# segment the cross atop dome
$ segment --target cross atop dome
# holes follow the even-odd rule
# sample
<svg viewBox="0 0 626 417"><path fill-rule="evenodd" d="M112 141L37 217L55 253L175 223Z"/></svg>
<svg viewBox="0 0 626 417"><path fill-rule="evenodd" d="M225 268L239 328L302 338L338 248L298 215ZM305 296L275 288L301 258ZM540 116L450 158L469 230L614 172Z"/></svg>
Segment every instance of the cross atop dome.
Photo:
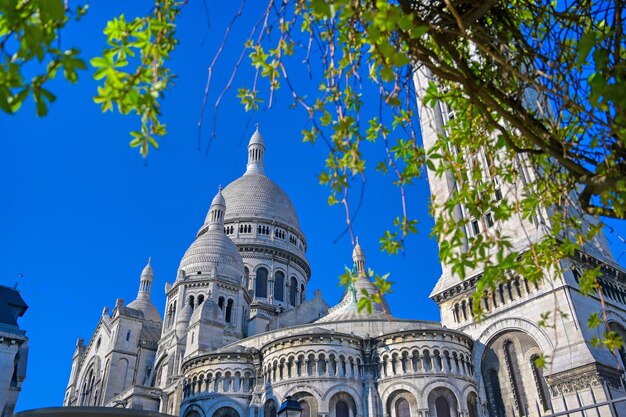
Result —
<svg viewBox="0 0 626 417"><path fill-rule="evenodd" d="M257 174L264 175L264 162L263 162L265 147L263 138L260 133L259 129L259 125L257 122L255 132L251 137L248 146L248 158L247 169L245 175L252 174Z"/></svg>

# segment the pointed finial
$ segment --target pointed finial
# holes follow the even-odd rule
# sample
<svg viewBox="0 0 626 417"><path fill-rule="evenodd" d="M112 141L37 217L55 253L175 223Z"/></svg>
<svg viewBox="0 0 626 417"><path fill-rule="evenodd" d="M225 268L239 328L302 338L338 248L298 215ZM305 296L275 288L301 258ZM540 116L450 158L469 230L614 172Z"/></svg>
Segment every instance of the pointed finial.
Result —
<svg viewBox="0 0 626 417"><path fill-rule="evenodd" d="M257 122L256 121L255 126L256 130L258 131L260 126L261 125Z"/></svg>
<svg viewBox="0 0 626 417"><path fill-rule="evenodd" d="M360 237L356 236L356 245L359 245L359 238Z"/></svg>
<svg viewBox="0 0 626 417"><path fill-rule="evenodd" d="M221 183L218 187L218 191L221 192L222 191L222 187Z"/></svg>
<svg viewBox="0 0 626 417"><path fill-rule="evenodd" d="M151 256L150 258L149 256L147 265L151 265Z"/></svg>

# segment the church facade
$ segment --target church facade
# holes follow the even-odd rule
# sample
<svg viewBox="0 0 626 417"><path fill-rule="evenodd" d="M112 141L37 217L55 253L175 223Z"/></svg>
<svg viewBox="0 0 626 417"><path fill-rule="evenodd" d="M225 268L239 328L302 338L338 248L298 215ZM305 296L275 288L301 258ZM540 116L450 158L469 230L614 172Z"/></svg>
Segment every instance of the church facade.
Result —
<svg viewBox="0 0 626 417"><path fill-rule="evenodd" d="M622 381L625 355L614 357L608 350L592 347L586 317L601 308L598 298L580 296L576 272L591 265L603 265L602 285L606 287L608 314L614 328L622 332L626 323L626 277L602 240L586 246L564 266L561 276L546 272L544 281L534 286L517 276L492 291L485 300L486 318L478 322L472 316L470 302L480 270L462 282L445 266L431 296L441 309L441 323L395 318L385 300L374 304L371 312L357 311L363 288L371 293L375 289L366 274L365 255L358 242L352 253L354 281L337 305L330 307L317 291L306 297L311 271L306 255L307 243L295 209L285 192L264 174L265 143L257 128L248 145L248 163L244 175L215 194L204 223L182 258L175 282L166 284L165 316L160 315L150 299L153 271L149 262L140 275L138 297L127 305L119 298L111 313L106 308L88 345L79 338L73 358L64 406L108 406L151 410L182 417L272 417L288 395L300 402L305 417L469 417L542 416L590 406L600 416L626 416L626 403L613 400L625 395ZM426 148L442 130L441 107L421 114L423 135ZM453 191L453 185L429 172L433 198L444 199ZM541 313L553 309L555 301L566 314L551 330L540 326ZM522 224L496 225L509 232L523 227L539 240L545 230L537 223ZM537 368L535 358L541 355L551 358L550 367Z"/></svg>

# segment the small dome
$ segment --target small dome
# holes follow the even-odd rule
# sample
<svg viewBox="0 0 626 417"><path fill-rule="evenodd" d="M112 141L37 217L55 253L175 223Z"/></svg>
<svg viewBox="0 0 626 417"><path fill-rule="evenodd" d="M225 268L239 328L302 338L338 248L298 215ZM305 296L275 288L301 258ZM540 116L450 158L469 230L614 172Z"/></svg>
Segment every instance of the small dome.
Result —
<svg viewBox="0 0 626 417"><path fill-rule="evenodd" d="M147 264L142 271L141 276L142 277L148 277L153 278L154 276L153 270L151 266L151 258L149 258Z"/></svg>
<svg viewBox="0 0 626 417"><path fill-rule="evenodd" d="M365 255L363 250L359 243L359 240L357 236L356 240L356 244L353 250L352 258L355 262L358 260L365 260Z"/></svg>
<svg viewBox="0 0 626 417"><path fill-rule="evenodd" d="M217 323L222 323L222 311L219 306L216 302L209 298L201 303L194 311L192 315L190 321L190 325L199 321L207 321Z"/></svg>
<svg viewBox="0 0 626 417"><path fill-rule="evenodd" d="M275 220L300 231L300 223L293 204L285 192L275 183L263 174L249 174L241 177L229 184L223 191L227 206L225 217L225 223L242 218L251 218Z"/></svg>
<svg viewBox="0 0 626 417"><path fill-rule="evenodd" d="M129 303L126 307L136 310L141 311L146 319L156 322L162 322L161 316L157 309L151 301L149 297L142 296L138 296L135 300Z"/></svg>
<svg viewBox="0 0 626 417"><path fill-rule="evenodd" d="M259 125L257 123L256 128L256 129L249 142L249 145L256 144L265 146L264 145L264 141L262 136L260 133L259 129Z"/></svg>
<svg viewBox="0 0 626 417"><path fill-rule="evenodd" d="M218 275L238 280L245 275L245 268L240 253L235 245L223 232L223 230L209 230L197 237L184 254L180 264L179 269L183 270L188 277L193 278L193 275L200 273L211 273L215 271Z"/></svg>
<svg viewBox="0 0 626 417"><path fill-rule="evenodd" d="M221 184L218 189L218 193L215 196L212 201L211 206L218 205L220 205L224 207L226 206L226 203L222 193L222 189Z"/></svg>
<svg viewBox="0 0 626 417"><path fill-rule="evenodd" d="M146 319L160 323L162 320L160 314L150 299L150 291L152 282L154 275L151 265L151 258L149 258L147 264L141 272L140 281L140 285L137 298L128 304L127 307L136 310L141 311Z"/></svg>

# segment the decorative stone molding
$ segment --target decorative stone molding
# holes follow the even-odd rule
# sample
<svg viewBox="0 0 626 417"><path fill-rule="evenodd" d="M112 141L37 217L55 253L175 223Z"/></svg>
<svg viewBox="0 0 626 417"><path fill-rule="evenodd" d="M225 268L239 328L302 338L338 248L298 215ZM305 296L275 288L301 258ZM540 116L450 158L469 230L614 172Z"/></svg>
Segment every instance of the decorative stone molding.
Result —
<svg viewBox="0 0 626 417"><path fill-rule="evenodd" d="M604 385L613 389L622 389L619 375L615 371L607 372L603 372L597 368L590 371L586 370L572 371L567 372L555 377L549 377L548 382L552 397L556 397L565 395L589 388L600 387ZM591 367L584 367L588 369Z"/></svg>
<svg viewBox="0 0 626 417"><path fill-rule="evenodd" d="M552 397L556 397L572 393L584 389L594 387L598 387L602 385L602 379L598 373L591 373L574 377L570 379L554 383L549 384Z"/></svg>

